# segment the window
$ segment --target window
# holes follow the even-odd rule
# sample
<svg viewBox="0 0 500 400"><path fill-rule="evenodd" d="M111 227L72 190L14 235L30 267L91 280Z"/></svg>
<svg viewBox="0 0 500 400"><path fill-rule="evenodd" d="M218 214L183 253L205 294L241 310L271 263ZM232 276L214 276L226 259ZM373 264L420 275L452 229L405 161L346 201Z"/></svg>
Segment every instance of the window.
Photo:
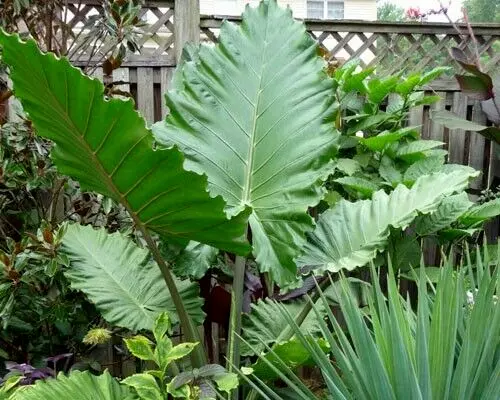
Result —
<svg viewBox="0 0 500 400"><path fill-rule="evenodd" d="M344 1L314 0L307 0L307 17L315 19L344 19Z"/></svg>

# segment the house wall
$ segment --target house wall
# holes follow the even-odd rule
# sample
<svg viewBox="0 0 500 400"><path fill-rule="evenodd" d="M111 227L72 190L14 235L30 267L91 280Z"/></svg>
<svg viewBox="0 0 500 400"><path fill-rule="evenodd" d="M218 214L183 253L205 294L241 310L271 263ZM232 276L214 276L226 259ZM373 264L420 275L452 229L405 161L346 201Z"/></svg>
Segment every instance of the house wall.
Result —
<svg viewBox="0 0 500 400"><path fill-rule="evenodd" d="M249 3L254 6L258 4L260 0L200 0L200 8L201 14L232 15L238 15L242 13L246 4ZM344 19L376 20L377 13L376 8L376 0L344 0ZM307 0L278 0L279 4L285 7L290 6L296 18L307 18Z"/></svg>
<svg viewBox="0 0 500 400"><path fill-rule="evenodd" d="M375 0L345 0L344 5L344 19L352 19L373 21L377 19L377 8Z"/></svg>

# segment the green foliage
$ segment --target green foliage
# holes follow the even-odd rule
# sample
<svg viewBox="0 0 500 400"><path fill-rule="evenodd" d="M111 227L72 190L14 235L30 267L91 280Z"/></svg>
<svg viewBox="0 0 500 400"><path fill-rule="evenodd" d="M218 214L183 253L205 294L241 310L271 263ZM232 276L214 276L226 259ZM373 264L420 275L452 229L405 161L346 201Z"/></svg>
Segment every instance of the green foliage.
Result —
<svg viewBox="0 0 500 400"><path fill-rule="evenodd" d="M470 22L500 22L500 5L497 0L465 0L463 5L467 13L468 18Z"/></svg>
<svg viewBox="0 0 500 400"><path fill-rule="evenodd" d="M405 126L407 116L412 108L420 105L432 103L440 99L435 96L425 96L423 91L417 91L448 69L439 67L426 73L416 73L403 77L398 75L381 78L373 76L373 70L359 70L357 61L352 61L333 72L335 93L340 107L337 114L336 125L341 129L340 156L335 173L327 180L327 187L330 192L338 192L346 198L355 200L370 198L374 192L380 189L388 190L400 183L412 184L419 176L439 171L447 151L439 149L444 143L428 140L420 140L417 128ZM430 165L435 166L431 172Z"/></svg>
<svg viewBox="0 0 500 400"><path fill-rule="evenodd" d="M56 379L40 380L31 386L24 386L16 391L8 400L60 400L64 398L75 400L94 400L98 399L107 400L132 400L136 399L127 387L119 384L106 370L101 376L95 376L88 372L75 371L68 375L60 373Z"/></svg>
<svg viewBox="0 0 500 400"><path fill-rule="evenodd" d="M52 229L48 223L42 223L36 235L31 234L18 241L6 236L5 250L0 249L0 268L2 272L0 279L0 319L2 326L0 333L0 339L6 352L2 357L12 360L24 359L36 364L48 355L68 352L68 347L76 351L84 351L81 340L92 320L99 317L94 307L86 301L83 296L70 290L69 282L64 278L63 271L69 263L68 257L59 251L64 229Z"/></svg>
<svg viewBox="0 0 500 400"><path fill-rule="evenodd" d="M152 329L156 343L152 343L149 339L144 336L139 335L125 340L125 344L132 355L144 361L149 361L155 364L158 368L129 376L123 380L122 384L132 387L141 400L164 400L169 394L176 398L199 399L215 398L216 394L209 382L214 382L220 391L229 392L238 386L238 379L236 374L228 373L222 366L211 364L199 368L177 374L168 382L168 369L172 363L189 355L198 343L182 343L173 347L171 339L166 335L170 333L171 324L167 313L161 313L156 320Z"/></svg>
<svg viewBox="0 0 500 400"><path fill-rule="evenodd" d="M385 249L390 232L390 227L397 228L406 228L419 213L426 214L434 212L445 197L462 190L468 186L469 179L478 175L473 169L464 169L449 173L439 173L423 176L416 180L411 189L399 184L392 193L387 194L382 190L376 192L370 200L363 200L352 203L343 199L331 209L327 210L320 216L315 231L309 235L309 240L304 249L304 254L298 258L297 262L299 266L314 270L319 275L326 271L337 272L343 269L351 270L357 267L363 266L375 258L378 252Z"/></svg>
<svg viewBox="0 0 500 400"><path fill-rule="evenodd" d="M231 216L249 206L252 211L248 221L252 232L253 252L261 272L269 272L274 281L283 286L296 282L296 267L293 261L304 242L304 234L313 228L313 221L307 213L308 208L317 204L323 196L321 184L331 167L330 160L335 154L335 143L338 135L332 123L333 103L331 95L332 82L323 71L325 64L317 55L317 43L306 33L304 24L293 20L290 11L279 8L275 0L261 2L257 8L247 8L243 15L243 22L238 26L228 22L223 23L219 37L219 44L214 47L202 45L197 53L184 60L176 73L172 87L166 97L170 113L166 120L152 127L158 141L168 146L177 145L186 155L185 167L196 172L207 174L211 192L222 196L228 203L226 210Z"/></svg>
<svg viewBox="0 0 500 400"><path fill-rule="evenodd" d="M79 181L83 190L99 192L124 205L138 226L156 231L166 238L183 243L193 239L238 252L246 252L247 246L242 239L245 227L243 223L245 212L229 221L223 211L224 203L221 198L213 199L207 194L205 178L194 173L183 171L183 155L176 148L154 151L152 147L152 136L130 101L115 99L105 100L103 96L104 88L101 82L85 76L64 58L58 59L52 54L42 54L33 41L21 42L17 36L1 33L0 43L3 47L2 60L9 65L16 96L21 102L40 136L52 140L56 145L50 154L59 171ZM28 64L34 67L26 68Z"/></svg>
<svg viewBox="0 0 500 400"><path fill-rule="evenodd" d="M417 310L399 293L395 276L390 267L387 279L388 295L384 296L379 283L380 275L372 267L372 279L373 285L369 298L368 310L361 310L349 294L350 288L344 284L340 305L346 328L341 327L340 323L329 311L327 323L322 320L320 312L316 312L323 336L330 346L330 352L326 355L317 342L310 340L294 322L294 317L284 307L282 310L297 337L308 350L324 377L323 396L315 395L283 362L274 370L288 386L286 395L280 392L283 399L318 399L324 396L347 399L398 399L405 398L446 399L495 399L500 389L498 377L498 353L500 349L500 309L498 305L499 283L499 264L489 267L487 259L481 260L455 271L452 262L448 259L440 270L436 285L429 287L424 267L420 269L417 280L419 296ZM241 374L264 399L276 398L276 389L256 378L257 386L251 378ZM326 298L322 295L322 301L327 304ZM467 293L468 286L474 289ZM365 311L371 316L368 321Z"/></svg>
<svg viewBox="0 0 500 400"><path fill-rule="evenodd" d="M381 4L377 4L377 20L382 21L390 21L399 22L404 21L405 17L405 12L404 8L400 7L395 4L388 2L384 2Z"/></svg>
<svg viewBox="0 0 500 400"><path fill-rule="evenodd" d="M120 233L108 234L103 228L95 230L91 226L68 225L63 241L63 249L71 261L69 268L64 272L73 289L82 290L95 305L109 323L135 331L150 328L160 312L167 310L175 316L175 307L164 285L159 268L150 258L148 251L141 248ZM186 309L196 323L201 325L205 316L202 310L202 301L198 296L199 292L197 284L186 281L177 281L176 284Z"/></svg>

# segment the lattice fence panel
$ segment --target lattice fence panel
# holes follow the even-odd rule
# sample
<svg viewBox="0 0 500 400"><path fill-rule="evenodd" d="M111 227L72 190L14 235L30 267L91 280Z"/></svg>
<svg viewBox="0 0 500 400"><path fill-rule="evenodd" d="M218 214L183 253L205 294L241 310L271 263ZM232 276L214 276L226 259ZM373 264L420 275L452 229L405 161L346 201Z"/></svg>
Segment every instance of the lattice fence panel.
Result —
<svg viewBox="0 0 500 400"><path fill-rule="evenodd" d="M452 27L447 24L392 24L368 22L360 22L306 21L306 25L310 34L316 39L331 61L342 63L355 58L359 60L362 67L376 67L376 73L382 75L400 72L408 73L416 71L426 71L438 66L454 66L458 68L449 55L449 49L453 46L459 47L471 55L478 53L487 72L500 68L500 26L475 28L476 45L463 28L461 35ZM201 41L207 43L216 43L220 28L221 19L217 17L203 17L200 23L201 31ZM233 22L239 23L239 18L234 18Z"/></svg>
<svg viewBox="0 0 500 400"><path fill-rule="evenodd" d="M132 63L136 66L141 65L174 65L174 0L170 1L146 1L138 15L145 24L136 30L136 41L139 51L128 55L125 64ZM70 1L67 10L63 9L60 14L64 20L72 29L74 42L67 45L74 50L70 53L72 61L76 64L87 63L89 59L96 61L101 60L103 55L112 50L116 43L112 40L105 38L98 40L88 41L91 36L87 27L89 22L93 18L104 13L102 1L88 1Z"/></svg>

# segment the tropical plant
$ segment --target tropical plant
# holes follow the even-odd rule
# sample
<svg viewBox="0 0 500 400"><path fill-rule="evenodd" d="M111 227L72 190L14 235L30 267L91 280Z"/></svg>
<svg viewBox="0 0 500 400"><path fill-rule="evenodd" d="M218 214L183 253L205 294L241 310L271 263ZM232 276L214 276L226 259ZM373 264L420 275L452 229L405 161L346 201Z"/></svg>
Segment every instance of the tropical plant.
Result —
<svg viewBox="0 0 500 400"><path fill-rule="evenodd" d="M67 375L62 372L58 375L56 379L38 380L34 385L20 387L7 399L12 400L58 400L62 398L66 398L76 400L94 400L98 399L115 400L135 400L137 398L126 385L121 385L107 370L102 375L96 376L87 371L83 372L79 371L75 371Z"/></svg>
<svg viewBox="0 0 500 400"><path fill-rule="evenodd" d="M64 272L72 287L85 293L109 324L135 331L151 329L159 313L166 310L174 317L174 322L179 323L172 299L164 289L159 268L151 259L148 251L139 247L135 243L118 232L109 235L103 228L96 230L91 227L72 224L67 227L63 240L63 251L71 261L69 266ZM198 286L188 281L174 280L184 305L196 325L202 324L205 316L202 310L202 302L198 295Z"/></svg>
<svg viewBox="0 0 500 400"><path fill-rule="evenodd" d="M198 369L179 373L175 361L179 360L188 355L198 343L182 343L174 347L171 340L167 335L171 329L171 322L167 313L163 312L157 318L152 329L155 340L155 347L147 337L139 335L125 340L128 350L136 357L144 361L153 362L158 368L129 376L123 380L122 384L132 387L137 393L140 399L149 400L156 399L160 400L166 398L168 394L176 398L197 399L215 399L216 393L211 383L215 383L219 390L229 392L238 386L238 379L236 374L227 372L224 368L218 365L206 365ZM175 375L171 380L167 382L168 369L172 370Z"/></svg>
<svg viewBox="0 0 500 400"><path fill-rule="evenodd" d="M381 274L372 267L372 288L370 292L368 309L362 310L352 299L349 288L342 277L344 295L340 297L340 307L345 323L343 327L328 307L328 320L313 306L324 339L328 341L329 349L327 353L295 323L294 316L281 306L281 311L292 327L295 335L308 350L323 375L324 382L322 395L313 392L277 356L274 363L260 357L289 387L284 392L250 375L247 369L240 375L265 399L316 399L328 397L343 399L398 399L402 398L451 399L496 399L500 390L499 367L500 336L499 277L500 271L498 261L492 266L485 247L481 253L478 247L475 264L471 263L471 257L467 254L466 267L455 269L450 257L445 260L435 285L429 282L424 268L420 268L417 279L418 291L418 304L414 305L399 293L395 275L390 267L387 279L388 296L384 296L379 281ZM322 301L327 304L325 296L321 295Z"/></svg>
<svg viewBox="0 0 500 400"><path fill-rule="evenodd" d="M280 9L274 0L265 0L256 8L248 8L239 27L227 22L222 26L218 45L187 48L166 97L170 113L166 120L153 126L155 137L163 147L154 145L153 138L129 101L113 98L104 100L102 83L84 76L65 59L41 53L32 41L21 43L16 36L0 34L4 60L10 67L15 91L39 135L54 142L52 157L59 171L80 182L82 191L95 191L120 204L128 211L139 240L145 242L166 283L187 340L196 343L198 334L177 287L170 268L152 232L169 245L190 246L208 257L214 254L193 241L235 254L234 262L229 353L230 364L240 364L236 336L240 330L243 290L249 248L245 235L251 238L254 258L259 272L264 274L269 293L273 292L275 284L288 289L302 284L297 272L297 259L303 273L311 272L309 266L326 265L344 266L350 269L367 264L387 243L390 226L405 227L419 212L427 213L435 210L444 197L463 190L475 172L467 168L441 168L426 178L417 174L400 186L384 184L382 188L392 193L377 192L372 203L341 203L323 214L314 234L314 220L307 212L324 198L324 182L332 172L339 134L335 126L339 116L334 89L338 83L326 73L327 65L318 55L318 45L306 32L303 24L293 20L289 11ZM408 107L431 101L423 95L411 93L413 89L438 75L440 70L427 75L364 81L367 74L352 74L351 86L368 96L362 115L353 115L348 134L369 128L378 134L384 123L400 139L406 134L399 130ZM103 268L86 251L86 262L75 261L76 270L67 274L84 290L90 272L117 276L120 266L129 264L122 258ZM409 162L444 153L434 144L403 139L394 157ZM356 235L357 243L340 255L335 253L335 243L323 241L321 231L338 229L333 224L342 226L336 239L343 244ZM103 310L114 302L105 296L114 295L101 284L87 290L89 297L101 296L98 304ZM399 93L402 100L393 114L380 112L380 104L392 91ZM393 195L410 202L410 212L395 206L395 213L379 219L378 212L387 212ZM121 248L137 256L142 268L146 268L146 252L121 243ZM103 234L91 243L108 249L103 256L120 256L107 248ZM193 351L198 367L204 363L203 350L199 347ZM114 322L124 318L124 310L109 310ZM359 221L374 237L361 237ZM74 256L81 257L85 249L72 249ZM147 323L135 321L135 328L146 327ZM346 137L340 143L343 147L353 137ZM119 244L116 235L109 243ZM344 215L357 223L345 222ZM368 139L388 139L383 135ZM430 194L418 192L426 187Z"/></svg>
<svg viewBox="0 0 500 400"><path fill-rule="evenodd" d="M426 73L413 73L406 77L397 75L380 78L373 75L374 68L358 71L360 65L354 60L331 72L334 79L335 96L340 106L336 118L336 124L342 133L339 152L335 165L335 173L330 176L327 185L329 192L324 199L330 206L342 197L351 199L370 198L375 191L383 188L388 190L400 183L411 184L420 176L439 170L444 163L447 152L440 148L445 143L429 140L421 140L417 127L405 126L410 110L414 107L431 104L439 100L439 96L426 96L424 91L419 89L444 73L448 68L437 68Z"/></svg>

